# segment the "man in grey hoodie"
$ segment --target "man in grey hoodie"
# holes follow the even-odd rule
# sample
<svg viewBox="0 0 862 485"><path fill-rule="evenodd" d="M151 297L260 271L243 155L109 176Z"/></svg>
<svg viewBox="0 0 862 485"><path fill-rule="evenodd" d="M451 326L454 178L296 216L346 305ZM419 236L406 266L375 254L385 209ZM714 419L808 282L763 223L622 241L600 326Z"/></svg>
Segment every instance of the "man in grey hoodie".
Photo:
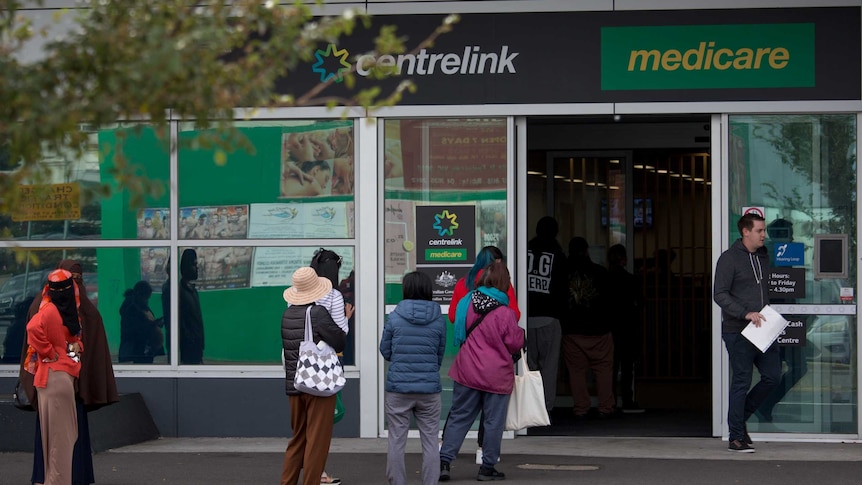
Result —
<svg viewBox="0 0 862 485"><path fill-rule="evenodd" d="M765 220L758 215L749 213L742 216L737 224L741 237L719 257L715 271L714 300L722 309L722 335L728 354L731 370L731 380L727 421L729 428L729 451L750 453L754 451L745 423L774 389L780 379L781 365L778 347L775 342L763 353L740 333L750 321L759 328L764 317L759 312L769 301L767 282L768 272L768 258L764 243L766 236ZM751 389L753 366L757 366L761 377L759 382Z"/></svg>

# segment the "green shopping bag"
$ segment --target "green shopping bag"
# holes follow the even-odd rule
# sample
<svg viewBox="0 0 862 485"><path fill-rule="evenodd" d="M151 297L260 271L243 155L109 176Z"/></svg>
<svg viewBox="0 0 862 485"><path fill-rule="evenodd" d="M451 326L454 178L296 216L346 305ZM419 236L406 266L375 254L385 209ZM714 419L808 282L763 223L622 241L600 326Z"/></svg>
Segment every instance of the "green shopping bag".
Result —
<svg viewBox="0 0 862 485"><path fill-rule="evenodd" d="M336 403L334 413L334 423L337 423L344 417L345 411L341 396L341 391L336 394Z"/></svg>

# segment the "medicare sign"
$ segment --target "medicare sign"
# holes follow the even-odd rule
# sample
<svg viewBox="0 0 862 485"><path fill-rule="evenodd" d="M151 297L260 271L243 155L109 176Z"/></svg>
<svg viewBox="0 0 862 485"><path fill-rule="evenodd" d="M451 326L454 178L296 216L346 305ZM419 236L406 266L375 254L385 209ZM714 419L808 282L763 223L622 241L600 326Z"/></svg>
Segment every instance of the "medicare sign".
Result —
<svg viewBox="0 0 862 485"><path fill-rule="evenodd" d="M794 88L815 86L815 25L811 23L761 24L607 27L601 29L601 84L603 90L688 89L732 88Z"/></svg>

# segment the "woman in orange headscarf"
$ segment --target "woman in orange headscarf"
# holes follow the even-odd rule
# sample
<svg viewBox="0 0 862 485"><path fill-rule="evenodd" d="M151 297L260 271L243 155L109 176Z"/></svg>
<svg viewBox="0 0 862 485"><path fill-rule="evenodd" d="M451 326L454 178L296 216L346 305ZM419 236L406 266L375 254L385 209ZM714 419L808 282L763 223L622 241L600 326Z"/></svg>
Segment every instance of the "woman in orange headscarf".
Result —
<svg viewBox="0 0 862 485"><path fill-rule="evenodd" d="M58 263L58 268L69 271L76 286L78 298L78 313L80 317L82 340L86 345L87 352L80 355L81 367L77 383L77 397L76 401L78 430L78 439L75 443L72 464L72 485L88 485L95 482L87 413L119 401L118 393L112 366L110 351L102 318L96 306L89 298L84 284L81 265L78 261L67 259ZM42 450L41 424L37 415L36 438L33 468L31 483L42 483L45 477L44 462ZM22 369L20 376L23 388L27 393L30 400L38 409L38 398L32 385L32 375ZM36 314L44 300L44 296L35 300L30 307L28 318L32 318Z"/></svg>
<svg viewBox="0 0 862 485"><path fill-rule="evenodd" d="M41 433L45 472L44 485L59 485L70 484L72 479L72 454L77 435L77 420L75 398L75 380L80 372L80 354L83 350L81 339L81 327L77 307L77 291L70 272L59 269L50 273L39 310L27 324L27 342L29 346L24 368L34 375L34 383L39 399L38 412L42 428Z"/></svg>

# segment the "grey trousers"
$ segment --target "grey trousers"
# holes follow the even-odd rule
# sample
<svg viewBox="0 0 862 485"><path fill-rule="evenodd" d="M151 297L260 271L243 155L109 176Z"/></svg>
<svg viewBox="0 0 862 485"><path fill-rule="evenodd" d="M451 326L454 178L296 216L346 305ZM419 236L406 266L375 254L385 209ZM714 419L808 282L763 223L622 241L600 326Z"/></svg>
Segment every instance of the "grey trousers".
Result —
<svg viewBox="0 0 862 485"><path fill-rule="evenodd" d="M556 389L561 342L561 327L558 319L550 317L529 317L527 321L527 364L531 371L539 370L542 376L546 408L549 414L553 409L556 397Z"/></svg>
<svg viewBox="0 0 862 485"><path fill-rule="evenodd" d="M388 448L386 474L389 485L407 485L407 478L404 461L405 450L411 415L415 417L416 424L420 433L420 438L423 455L421 475L423 485L435 485L438 481L440 472L439 467L440 458L438 444L438 434L442 404L440 393L428 394L408 394L385 392L385 410L388 423Z"/></svg>

